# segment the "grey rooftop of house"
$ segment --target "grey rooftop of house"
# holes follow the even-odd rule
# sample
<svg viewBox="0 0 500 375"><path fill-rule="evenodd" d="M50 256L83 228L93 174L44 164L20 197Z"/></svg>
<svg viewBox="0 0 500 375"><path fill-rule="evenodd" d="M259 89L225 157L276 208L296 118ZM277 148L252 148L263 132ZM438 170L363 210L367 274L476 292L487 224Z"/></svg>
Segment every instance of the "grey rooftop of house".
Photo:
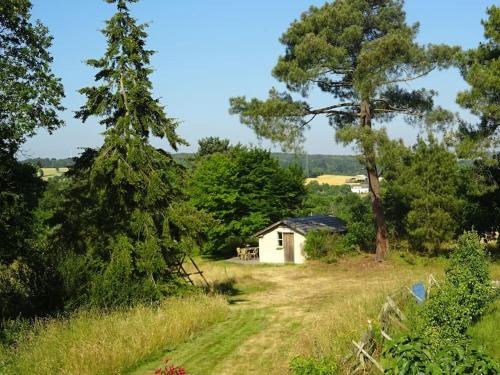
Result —
<svg viewBox="0 0 500 375"><path fill-rule="evenodd" d="M254 234L256 237L260 236L270 231L279 226L283 225L288 227L305 236L310 230L328 230L332 232L346 232L345 222L337 217L326 215L317 215L315 216L310 216L294 218L288 218L281 220L262 230Z"/></svg>

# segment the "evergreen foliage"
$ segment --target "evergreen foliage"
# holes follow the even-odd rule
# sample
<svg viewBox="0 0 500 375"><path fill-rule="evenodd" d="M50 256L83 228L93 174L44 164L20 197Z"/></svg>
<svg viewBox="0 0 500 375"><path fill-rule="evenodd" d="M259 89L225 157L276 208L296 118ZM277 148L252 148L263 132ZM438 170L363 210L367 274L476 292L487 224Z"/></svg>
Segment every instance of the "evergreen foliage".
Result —
<svg viewBox="0 0 500 375"><path fill-rule="evenodd" d="M500 231L500 152L488 159L476 159L471 167L462 169L460 185L460 192L461 196L464 201L464 207L461 213L462 227L468 230L474 230L483 235L495 236L496 232Z"/></svg>
<svg viewBox="0 0 500 375"><path fill-rule="evenodd" d="M480 117L479 123L473 124L462 121L460 126L463 133L476 139L482 139L486 138L490 141L498 142L500 121L500 7L494 5L487 9L488 19L482 22L485 30L484 34L486 41L480 44L476 49L472 49L463 54L459 63L460 69L463 77L470 86L470 89L460 92L457 97L458 104Z"/></svg>
<svg viewBox="0 0 500 375"><path fill-rule="evenodd" d="M116 4L117 12L107 23L103 33L107 41L107 50L102 58L88 60L88 64L98 70L95 79L100 85L81 89L87 100L75 116L85 122L91 116L99 117L104 128L104 143L99 150L86 150L76 161L70 175L73 181L66 193L64 202L54 219L60 225L54 236L54 242L65 258L61 270L64 276L67 306L72 308L86 302L99 306L127 305L142 300L150 301L175 292L177 283L173 268L185 254L190 254L197 245L198 234L204 229L204 222L197 212L184 201L183 188L184 170L165 151L152 147L149 143L150 136L166 139L174 150L185 142L176 133L177 122L166 115L158 100L152 98L150 58L153 53L145 48L145 25L138 25L130 14L125 0L109 1Z"/></svg>
<svg viewBox="0 0 500 375"><path fill-rule="evenodd" d="M430 134L427 142L419 138L417 144L410 150L397 143L391 143L387 145L382 161L388 161L384 166L384 199L387 212L387 216L395 235L400 238L407 237L414 249L431 253L438 251L444 243L453 239L459 227L459 210L462 206L462 202L458 193L459 185L459 165L455 155L447 150L446 146L437 142L438 141Z"/></svg>
<svg viewBox="0 0 500 375"><path fill-rule="evenodd" d="M237 146L226 153L216 153L199 161L193 173L190 189L191 200L197 208L210 214L214 220L210 225L207 233L208 239L205 245L205 251L213 255L228 255L235 251L235 247L245 243L253 233L274 222L293 215L300 205L305 194L305 190L302 171L296 168L282 168L268 151Z"/></svg>
<svg viewBox="0 0 500 375"><path fill-rule="evenodd" d="M419 46L415 41L419 24L407 26L402 1L392 0L337 0L319 7L313 6L289 27L280 40L286 49L285 55L280 57L273 71L274 77L286 84L287 92L270 89L268 100L250 99L236 97L230 99L231 113L239 115L241 122L249 126L259 135L281 143L288 147L296 146L313 119L320 114L326 116L337 131L336 137L344 143L354 142L359 146L369 179L377 236L377 255L380 260L388 250L387 235L379 185L376 155L378 132L372 129L372 122L384 122L392 119L398 114L404 114L409 120L418 121L428 116L434 120L446 121L450 116L440 108L432 114L434 92L423 89L410 91L402 84L423 76L435 69L448 67L458 49L440 45ZM334 100L330 105L322 108L315 108L306 100L295 100L292 94L298 92L304 99L316 87Z"/></svg>
<svg viewBox="0 0 500 375"><path fill-rule="evenodd" d="M198 143L199 147L195 157L204 157L209 156L216 153L225 153L229 151L230 147L230 143L228 139L223 139L216 137L207 137L199 140Z"/></svg>

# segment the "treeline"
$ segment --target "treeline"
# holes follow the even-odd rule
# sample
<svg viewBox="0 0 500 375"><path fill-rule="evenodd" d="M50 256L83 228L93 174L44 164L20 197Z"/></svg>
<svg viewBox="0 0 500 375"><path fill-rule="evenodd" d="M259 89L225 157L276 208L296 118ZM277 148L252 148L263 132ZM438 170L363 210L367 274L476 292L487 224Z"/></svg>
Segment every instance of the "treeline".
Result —
<svg viewBox="0 0 500 375"><path fill-rule="evenodd" d="M285 153L271 153L272 157L277 159L282 167L286 167L293 165L297 165L301 167L304 172L305 177L316 177L324 174L347 175L352 175L365 174L366 172L358 157L351 155L330 155L314 154L310 155ZM24 163L37 165L43 168L71 167L75 163L72 158L57 159L53 158L32 158L21 161ZM187 167L192 167L195 153L175 153L171 156L178 162Z"/></svg>
<svg viewBox="0 0 500 375"><path fill-rule="evenodd" d="M43 168L55 168L70 167L74 165L74 158L65 158L61 159L51 158L30 158L21 161L21 163L34 165Z"/></svg>

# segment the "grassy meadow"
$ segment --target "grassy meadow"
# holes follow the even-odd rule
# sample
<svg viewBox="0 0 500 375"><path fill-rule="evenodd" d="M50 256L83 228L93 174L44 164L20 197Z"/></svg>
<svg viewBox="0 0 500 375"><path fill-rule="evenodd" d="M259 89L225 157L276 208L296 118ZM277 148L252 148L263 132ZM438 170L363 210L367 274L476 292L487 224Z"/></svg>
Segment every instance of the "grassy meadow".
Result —
<svg viewBox="0 0 500 375"><path fill-rule="evenodd" d="M16 351L0 353L0 373L5 375L24 374L36 375L61 374L116 374L134 366L151 356L157 356L193 336L207 327L226 318L229 311L227 303L221 296L196 295L179 299L168 299L158 306L140 306L125 310L108 313L88 311L82 311L67 319L56 319L36 322L33 333L20 340Z"/></svg>
<svg viewBox="0 0 500 375"><path fill-rule="evenodd" d="M145 306L109 313L81 312L68 319L37 322L35 332L21 341L16 352L3 353L4 368L0 368L0 373L5 374L152 374L162 363L165 357L172 358L172 363L186 368L189 375L228 374L288 374L289 361L297 356L328 357L339 362L352 348L351 340L357 340L366 328L368 320L376 320L385 297L417 281L426 281L430 273L441 279L446 261L441 258L422 258L415 256L410 260L394 252L386 262L378 263L370 254L343 258L334 264L311 262L304 265L242 265L221 261L198 260L198 264L217 293L209 296L196 295L180 299L169 299L157 307ZM496 335L499 307L497 302L480 323L471 329L471 335L493 355L499 355ZM492 277L498 279L500 275L500 265L493 264Z"/></svg>

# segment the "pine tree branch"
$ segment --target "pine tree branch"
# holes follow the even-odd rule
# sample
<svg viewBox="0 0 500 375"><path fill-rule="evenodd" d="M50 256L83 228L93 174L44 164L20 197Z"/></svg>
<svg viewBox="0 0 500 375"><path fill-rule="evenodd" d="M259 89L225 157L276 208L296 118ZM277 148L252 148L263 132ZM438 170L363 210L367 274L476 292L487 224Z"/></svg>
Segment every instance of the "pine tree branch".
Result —
<svg viewBox="0 0 500 375"><path fill-rule="evenodd" d="M412 81L422 77L425 76L430 73L434 70L436 69L436 67L432 67L432 68L422 73L415 76L401 79L396 80L392 80L386 81L381 83L381 85L385 85L398 83L402 83Z"/></svg>
<svg viewBox="0 0 500 375"><path fill-rule="evenodd" d="M327 114L333 112L336 108L351 107L359 106L359 104L352 102L343 102L345 103L341 103L334 105L330 106L316 109L308 110L308 114Z"/></svg>

